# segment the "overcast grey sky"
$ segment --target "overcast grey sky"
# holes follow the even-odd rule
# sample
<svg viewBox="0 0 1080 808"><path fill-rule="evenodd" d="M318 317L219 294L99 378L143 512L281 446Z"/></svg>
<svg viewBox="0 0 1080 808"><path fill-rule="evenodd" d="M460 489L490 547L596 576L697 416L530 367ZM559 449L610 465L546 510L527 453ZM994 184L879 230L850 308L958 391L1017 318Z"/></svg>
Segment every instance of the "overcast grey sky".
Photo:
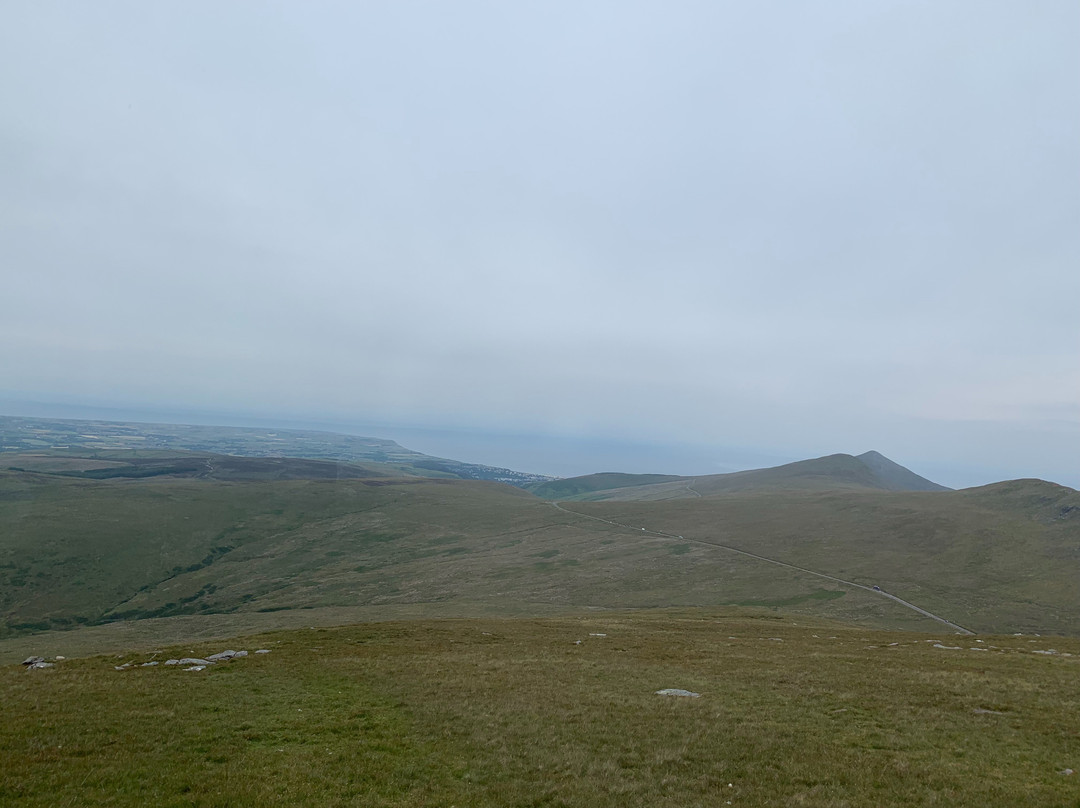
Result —
<svg viewBox="0 0 1080 808"><path fill-rule="evenodd" d="M0 397L316 420L688 447L725 468L722 446L790 458L874 449L952 486L1033 475L1080 487L1080 2L1076 2L618 2L176 3L0 3ZM504 465L490 442L479 460Z"/></svg>

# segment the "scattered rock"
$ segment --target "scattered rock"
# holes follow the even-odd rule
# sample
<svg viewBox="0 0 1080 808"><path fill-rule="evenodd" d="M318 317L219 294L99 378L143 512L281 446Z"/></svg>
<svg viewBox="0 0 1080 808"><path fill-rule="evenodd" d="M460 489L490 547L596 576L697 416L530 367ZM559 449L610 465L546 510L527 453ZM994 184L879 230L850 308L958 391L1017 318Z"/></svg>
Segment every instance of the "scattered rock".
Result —
<svg viewBox="0 0 1080 808"><path fill-rule="evenodd" d="M1059 771L1059 774L1067 776L1073 775L1076 772L1070 768L1066 768L1066 769Z"/></svg>
<svg viewBox="0 0 1080 808"><path fill-rule="evenodd" d="M948 650L961 650L961 647L957 646L956 647L948 646L938 643L934 643L932 647Z"/></svg>
<svg viewBox="0 0 1080 808"><path fill-rule="evenodd" d="M55 658L57 660L64 660L67 658L64 656L57 655Z"/></svg>
<svg viewBox="0 0 1080 808"><path fill-rule="evenodd" d="M1047 650L1033 650L1032 653L1044 655L1056 655L1059 653L1054 649L1049 649Z"/></svg>
<svg viewBox="0 0 1080 808"><path fill-rule="evenodd" d="M655 695L682 697L699 698L701 694L683 689L674 689L668 688L655 691Z"/></svg>
<svg viewBox="0 0 1080 808"><path fill-rule="evenodd" d="M592 637L601 637L599 638L607 637L607 633L590 633L589 636Z"/></svg>
<svg viewBox="0 0 1080 808"><path fill-rule="evenodd" d="M47 662L43 661L39 661L31 664L27 666L27 670L31 670L48 668L55 667L54 663Z"/></svg>
<svg viewBox="0 0 1080 808"><path fill-rule="evenodd" d="M168 666L186 666L183 670L202 670L214 664L248 656L248 651L244 650L236 651L231 649L203 658L194 657L174 658L167 659L163 662L152 660L138 664L138 667L152 667L161 664ZM115 667L116 671L126 670L136 665L133 661L129 661ZM35 660L44 661L39 657L32 657L24 663L29 666ZM259 649L254 653L270 653L269 649Z"/></svg>
<svg viewBox="0 0 1080 808"><path fill-rule="evenodd" d="M36 656L30 656L20 664L27 666L31 666L45 661L44 657Z"/></svg>

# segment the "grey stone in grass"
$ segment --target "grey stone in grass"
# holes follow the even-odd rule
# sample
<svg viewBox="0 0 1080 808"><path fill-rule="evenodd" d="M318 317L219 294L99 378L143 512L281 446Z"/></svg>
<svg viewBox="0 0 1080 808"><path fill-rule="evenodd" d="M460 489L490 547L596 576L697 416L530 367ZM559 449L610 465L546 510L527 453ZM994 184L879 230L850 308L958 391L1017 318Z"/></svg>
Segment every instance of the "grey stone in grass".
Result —
<svg viewBox="0 0 1080 808"><path fill-rule="evenodd" d="M197 665L189 667L183 669L189 671L202 671L208 666L204 665Z"/></svg>
<svg viewBox="0 0 1080 808"><path fill-rule="evenodd" d="M29 666L45 661L44 657L38 656L29 657L21 663L22 665Z"/></svg>
<svg viewBox="0 0 1080 808"><path fill-rule="evenodd" d="M149 661L144 663L143 663L139 666L144 667L157 666L159 663L156 661Z"/></svg>
<svg viewBox="0 0 1080 808"><path fill-rule="evenodd" d="M170 660L166 660L164 664L168 666L171 665L179 665L181 660L177 659L168 659Z"/></svg>
<svg viewBox="0 0 1080 808"><path fill-rule="evenodd" d="M655 691L655 695L671 696L680 697L699 698L701 694L687 690L668 688Z"/></svg>
<svg viewBox="0 0 1080 808"><path fill-rule="evenodd" d="M27 670L31 670L48 668L55 667L54 663L46 662L42 661L38 661L31 664L27 666Z"/></svg>
<svg viewBox="0 0 1080 808"><path fill-rule="evenodd" d="M245 650L237 651L231 650L227 650L209 656L205 659L210 662L216 662L227 661L233 659L246 657L249 653Z"/></svg>
<svg viewBox="0 0 1080 808"><path fill-rule="evenodd" d="M266 654L270 653L270 649L259 649L254 652L256 654Z"/></svg>
<svg viewBox="0 0 1080 808"><path fill-rule="evenodd" d="M214 664L207 659L195 658L181 658L177 664L184 665L199 665L204 666Z"/></svg>

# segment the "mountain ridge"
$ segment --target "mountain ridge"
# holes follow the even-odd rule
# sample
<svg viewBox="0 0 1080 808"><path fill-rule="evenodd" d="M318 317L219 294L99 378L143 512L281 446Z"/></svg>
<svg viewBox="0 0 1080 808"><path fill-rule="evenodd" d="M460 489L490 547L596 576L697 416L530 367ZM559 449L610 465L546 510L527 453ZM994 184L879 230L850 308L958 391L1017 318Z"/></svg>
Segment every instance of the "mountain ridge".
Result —
<svg viewBox="0 0 1080 808"><path fill-rule="evenodd" d="M716 475L682 476L656 481L657 475L619 475L608 473L545 482L526 487L533 493L547 499L567 499L589 501L682 499L748 491L755 489L782 490L841 490L856 489L904 492L942 492L951 490L917 474L873 450L858 456L838 453L762 469L753 469Z"/></svg>

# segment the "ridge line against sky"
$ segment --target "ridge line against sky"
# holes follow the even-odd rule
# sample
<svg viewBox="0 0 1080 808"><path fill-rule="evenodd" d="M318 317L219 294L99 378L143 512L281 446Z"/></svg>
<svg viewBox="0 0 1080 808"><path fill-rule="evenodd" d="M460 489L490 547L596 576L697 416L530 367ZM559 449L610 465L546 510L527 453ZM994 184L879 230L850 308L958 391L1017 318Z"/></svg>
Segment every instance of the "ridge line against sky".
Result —
<svg viewBox="0 0 1080 808"><path fill-rule="evenodd" d="M571 477L603 472L650 473L696 476L768 468L808 459L816 455L772 453L746 446L651 442L631 439L606 439L583 435L527 434L385 422L373 423L285 419L251 413L198 411L138 410L115 407L0 398L0 416L128 423L232 427L261 430L292 430L315 431L394 440L405 448L439 457L556 477ZM907 469L950 488L961 489L1021 478L1043 479L1080 490L1080 476L1055 478L991 467L966 467L956 461L936 462L903 454L883 455ZM835 447L819 454L860 454L878 449Z"/></svg>
<svg viewBox="0 0 1080 808"><path fill-rule="evenodd" d="M10 5L0 33L0 263L0 399L354 424L384 424L473 435L487 457L503 434L573 441L692 448L707 458L723 447L790 459L875 449L949 485L1031 475L1080 487L1080 182L1080 3L835 1L822 5L679 2L385 4L50 2Z"/></svg>

